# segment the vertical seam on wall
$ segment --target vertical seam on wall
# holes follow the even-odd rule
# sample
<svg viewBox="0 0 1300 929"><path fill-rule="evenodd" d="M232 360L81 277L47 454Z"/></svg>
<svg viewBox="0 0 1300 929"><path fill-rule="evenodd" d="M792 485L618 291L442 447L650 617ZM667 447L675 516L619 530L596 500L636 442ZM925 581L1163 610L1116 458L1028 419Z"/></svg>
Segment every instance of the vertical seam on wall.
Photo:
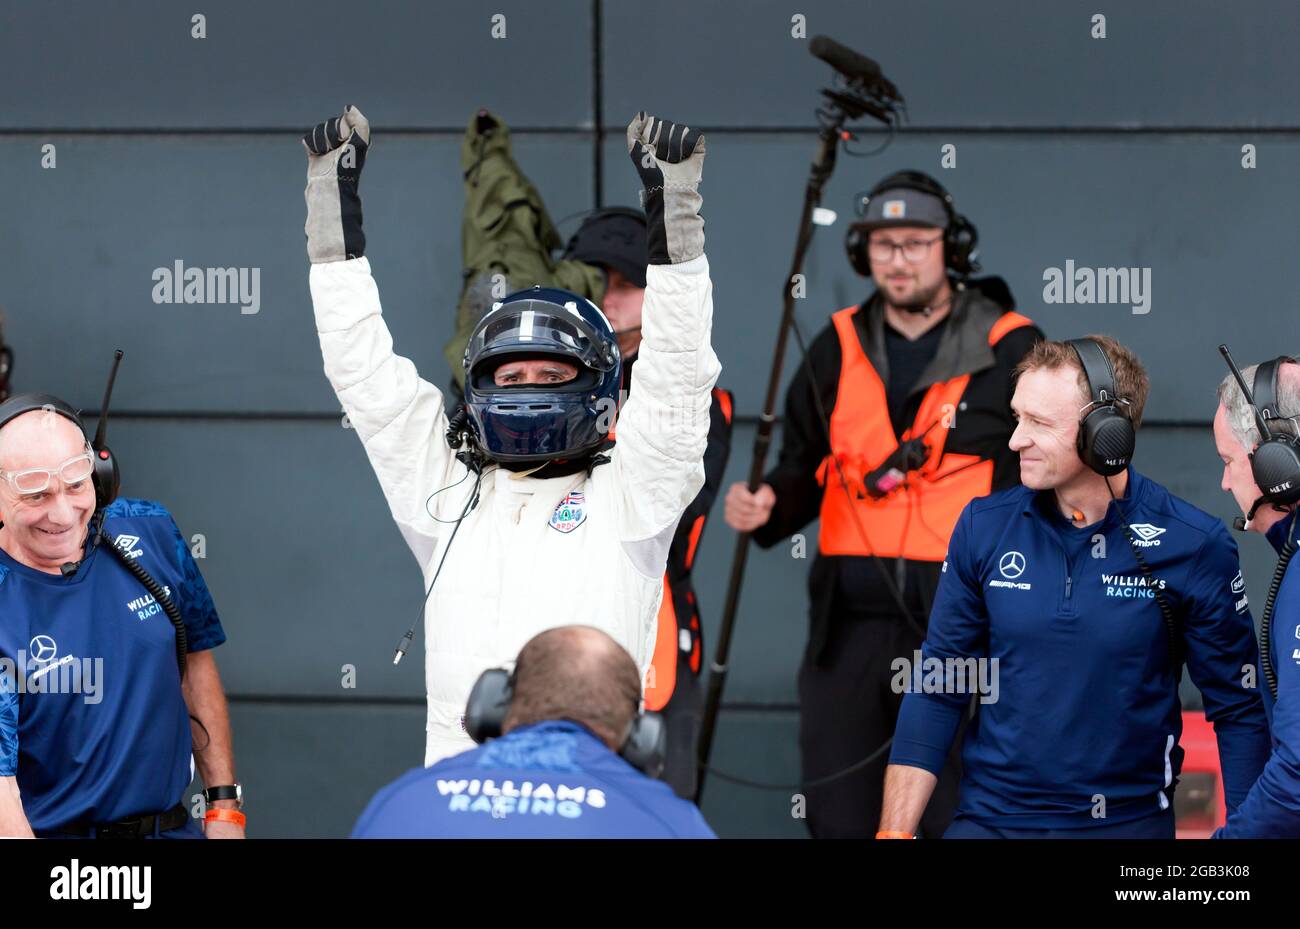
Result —
<svg viewBox="0 0 1300 929"><path fill-rule="evenodd" d="M603 34L602 25L602 0L592 0L592 53L593 123L593 207L598 208L603 205L603 72L602 49Z"/></svg>

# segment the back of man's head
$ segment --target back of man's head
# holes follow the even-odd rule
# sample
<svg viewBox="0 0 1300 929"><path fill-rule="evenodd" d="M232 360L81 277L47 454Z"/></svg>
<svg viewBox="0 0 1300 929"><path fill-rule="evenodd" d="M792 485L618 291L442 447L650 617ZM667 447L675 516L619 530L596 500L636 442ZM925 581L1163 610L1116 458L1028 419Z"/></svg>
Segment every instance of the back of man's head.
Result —
<svg viewBox="0 0 1300 929"><path fill-rule="evenodd" d="M1254 408L1246 399L1234 375L1229 373L1221 381L1218 390L1218 400L1225 410L1228 424L1235 439L1248 451L1252 451L1262 440L1256 420ZM1277 368L1277 395L1275 399L1277 420L1269 424L1271 432L1300 436L1300 365L1288 361ZM1253 395L1259 394L1256 380L1259 364L1247 366L1241 373Z"/></svg>
<svg viewBox="0 0 1300 929"><path fill-rule="evenodd" d="M542 721L566 719L583 724L613 750L620 749L639 707L641 695L639 671L631 656L606 633L587 626L565 626L546 631L532 638L520 652L516 664L513 697L503 725L503 732Z"/></svg>

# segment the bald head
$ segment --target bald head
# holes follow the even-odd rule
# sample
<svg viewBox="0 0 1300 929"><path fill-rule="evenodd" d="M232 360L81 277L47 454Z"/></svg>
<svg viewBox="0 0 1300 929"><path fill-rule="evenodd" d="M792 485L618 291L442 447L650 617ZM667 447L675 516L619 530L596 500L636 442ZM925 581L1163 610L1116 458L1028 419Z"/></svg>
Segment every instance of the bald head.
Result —
<svg viewBox="0 0 1300 929"><path fill-rule="evenodd" d="M82 550L96 502L95 492L90 477L67 484L61 467L79 456L88 456L89 446L79 426L61 414L43 409L22 414L0 428L0 471L6 472L0 484L0 548L20 563L46 573L58 573L62 564L81 561ZM42 469L57 475L47 480L37 477L36 487L45 484L45 491L31 492L25 484L15 486L10 482L12 474L31 469Z"/></svg>
<svg viewBox="0 0 1300 929"><path fill-rule="evenodd" d="M545 631L531 639L520 652L516 664L514 694L502 731L549 720L569 719L586 725L614 751L620 748L640 704L641 684L637 666L629 654L605 632L587 626L566 626Z"/></svg>
<svg viewBox="0 0 1300 929"><path fill-rule="evenodd" d="M86 439L78 425L60 413L41 409L22 414L0 428L0 470L16 471L34 467L54 467L87 449Z"/></svg>

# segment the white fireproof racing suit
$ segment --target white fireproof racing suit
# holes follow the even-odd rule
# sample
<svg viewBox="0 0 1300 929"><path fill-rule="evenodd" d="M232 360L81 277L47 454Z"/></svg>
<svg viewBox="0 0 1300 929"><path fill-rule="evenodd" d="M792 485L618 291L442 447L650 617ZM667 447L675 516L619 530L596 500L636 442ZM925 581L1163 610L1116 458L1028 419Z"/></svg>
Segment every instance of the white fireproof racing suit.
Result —
<svg viewBox="0 0 1300 929"><path fill-rule="evenodd" d="M482 670L511 664L523 645L537 633L560 625L585 624L606 631L632 655L644 677L651 660L668 551L679 517L703 485L711 391L721 369L710 343L712 301L708 259L703 255L680 264L648 266L640 354L634 370L635 388L618 414L616 444L609 463L568 476L543 479L519 475L490 463L485 469L479 502L461 524L425 611L427 713L425 766L472 747L462 719L470 689ZM311 265L310 286L325 372L365 448L400 531L421 566L426 589L475 481L445 442L447 419L442 392L419 376L412 361L395 354L367 257Z"/></svg>

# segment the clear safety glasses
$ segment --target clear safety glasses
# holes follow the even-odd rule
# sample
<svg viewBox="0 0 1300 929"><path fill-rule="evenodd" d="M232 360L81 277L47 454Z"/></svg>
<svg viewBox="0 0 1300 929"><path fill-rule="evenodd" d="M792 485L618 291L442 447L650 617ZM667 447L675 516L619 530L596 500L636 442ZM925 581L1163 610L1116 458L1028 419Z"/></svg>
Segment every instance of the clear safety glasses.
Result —
<svg viewBox="0 0 1300 929"><path fill-rule="evenodd" d="M36 468L13 471L0 470L0 474L15 492L26 495L46 492L55 477L59 477L66 486L73 487L90 478L93 471L93 458L91 452L88 451L66 461L54 469Z"/></svg>

